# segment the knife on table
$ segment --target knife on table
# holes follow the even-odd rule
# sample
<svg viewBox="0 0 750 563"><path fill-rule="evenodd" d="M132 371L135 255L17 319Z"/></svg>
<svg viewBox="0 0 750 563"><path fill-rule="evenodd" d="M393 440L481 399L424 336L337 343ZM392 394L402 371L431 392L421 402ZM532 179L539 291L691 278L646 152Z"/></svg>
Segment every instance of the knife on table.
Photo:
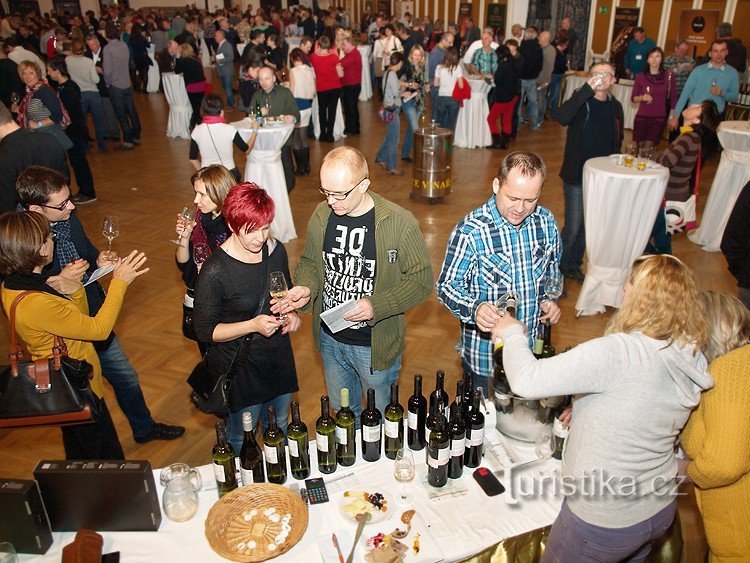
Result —
<svg viewBox="0 0 750 563"><path fill-rule="evenodd" d="M339 560L339 563L344 563L344 559L343 555L339 546L339 543L337 537L335 533L333 533L332 536L332 542L337 551Z"/></svg>

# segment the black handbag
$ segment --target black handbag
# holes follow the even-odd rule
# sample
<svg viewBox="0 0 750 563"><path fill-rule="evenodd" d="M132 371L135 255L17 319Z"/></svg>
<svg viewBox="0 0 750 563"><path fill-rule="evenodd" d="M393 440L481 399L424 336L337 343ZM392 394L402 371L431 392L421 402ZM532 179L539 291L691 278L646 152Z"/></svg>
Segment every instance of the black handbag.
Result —
<svg viewBox="0 0 750 563"><path fill-rule="evenodd" d="M226 417L229 413L229 407L234 365L243 365L249 351L249 347L256 333L252 333L242 338L242 339L227 369L222 372L213 369L210 361L211 349L218 351L214 346L210 346L204 357L193 369L187 380L191 388L190 401L198 410L206 414L212 414L218 417ZM260 315L264 306L267 292L268 258L268 245L264 244L262 255L262 279L261 298L254 317Z"/></svg>
<svg viewBox="0 0 750 563"><path fill-rule="evenodd" d="M9 309L11 342L8 366L2 366L0 374L0 428L48 426L61 426L94 422L98 414L100 402L91 389L89 381L93 376L93 367L87 361L70 358L64 340L58 336L54 336L53 357L34 360L23 360L23 352L18 344L15 329L15 314L18 303L33 291L26 291L17 296Z"/></svg>

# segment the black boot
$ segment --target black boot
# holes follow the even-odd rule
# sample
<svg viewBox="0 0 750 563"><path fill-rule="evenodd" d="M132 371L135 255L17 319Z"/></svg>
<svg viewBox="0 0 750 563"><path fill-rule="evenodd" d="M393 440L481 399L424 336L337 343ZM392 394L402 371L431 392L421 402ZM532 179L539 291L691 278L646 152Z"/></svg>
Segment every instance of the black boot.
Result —
<svg viewBox="0 0 750 563"><path fill-rule="evenodd" d="M491 134L492 139L492 143L489 147L489 148L494 149L500 149L501 147L501 138L500 134Z"/></svg>
<svg viewBox="0 0 750 563"><path fill-rule="evenodd" d="M508 149L509 145L510 135L503 133L500 137L500 141L499 148L504 149Z"/></svg>
<svg viewBox="0 0 750 563"><path fill-rule="evenodd" d="M293 149L293 152L295 164L295 176L303 176L305 173L305 163L303 153L302 155L304 149L296 150L298 149Z"/></svg>
<svg viewBox="0 0 750 563"><path fill-rule="evenodd" d="M300 155L302 158L303 169L301 174L305 175L310 174L311 170L310 159L310 148L308 147L300 150Z"/></svg>

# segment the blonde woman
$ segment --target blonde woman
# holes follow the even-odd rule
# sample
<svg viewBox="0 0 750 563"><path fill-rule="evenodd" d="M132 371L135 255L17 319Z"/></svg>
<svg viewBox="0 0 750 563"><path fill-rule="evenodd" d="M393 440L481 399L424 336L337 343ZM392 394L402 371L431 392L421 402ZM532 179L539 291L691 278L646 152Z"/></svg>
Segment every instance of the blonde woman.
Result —
<svg viewBox="0 0 750 563"><path fill-rule="evenodd" d="M621 308L614 314L603 337L582 344L553 358L538 361L530 350L523 326L510 315L501 316L492 330L493 338L504 342L503 362L513 393L531 399L565 395L573 395L571 424L563 455L562 479L573 484L553 525L542 562L573 561L581 559L603 561L640 561L648 555L652 543L672 525L677 501L672 492L678 467L674 454L675 441L704 390L714 386L701 350L708 340L708 326L693 274L681 261L670 255L656 255L637 259L625 287ZM682 305L675 308L674 295L681 295Z"/></svg>
<svg viewBox="0 0 750 563"><path fill-rule="evenodd" d="M750 517L750 428L750 311L734 296L709 290L702 295L710 328L709 340L702 350L710 363L709 370L715 381L715 387L703 395L697 409L693 412L681 436L682 445L691 460L687 466L687 475L695 484L698 503L702 515L710 552L709 561L750 561L750 537L748 530Z"/></svg>
<svg viewBox="0 0 750 563"><path fill-rule="evenodd" d="M429 82L427 78L427 69L425 52L422 46L417 44L411 49L408 59L399 76L401 86L409 96L403 103L402 110L406 118L407 128L403 143L401 160L408 162L412 161L410 154L412 149L414 132L418 127L418 120L425 114L424 96L429 90Z"/></svg>

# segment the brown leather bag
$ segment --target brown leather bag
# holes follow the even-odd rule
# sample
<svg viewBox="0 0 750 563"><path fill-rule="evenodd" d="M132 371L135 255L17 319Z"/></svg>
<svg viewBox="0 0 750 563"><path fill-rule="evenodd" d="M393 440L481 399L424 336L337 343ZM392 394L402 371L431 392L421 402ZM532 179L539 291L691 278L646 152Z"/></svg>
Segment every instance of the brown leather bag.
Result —
<svg viewBox="0 0 750 563"><path fill-rule="evenodd" d="M77 531L74 541L63 548L61 563L101 563L103 548L103 537L95 531L86 529Z"/></svg>
<svg viewBox="0 0 750 563"><path fill-rule="evenodd" d="M66 344L60 336L54 336L53 357L35 360L23 360L23 352L18 343L15 328L16 309L21 300L35 292L25 291L17 296L11 306L9 315L11 340L8 366L0 367L0 428L46 426L59 426L94 422L100 402L91 389L89 382L93 373L92 365L85 361L69 358Z"/></svg>

